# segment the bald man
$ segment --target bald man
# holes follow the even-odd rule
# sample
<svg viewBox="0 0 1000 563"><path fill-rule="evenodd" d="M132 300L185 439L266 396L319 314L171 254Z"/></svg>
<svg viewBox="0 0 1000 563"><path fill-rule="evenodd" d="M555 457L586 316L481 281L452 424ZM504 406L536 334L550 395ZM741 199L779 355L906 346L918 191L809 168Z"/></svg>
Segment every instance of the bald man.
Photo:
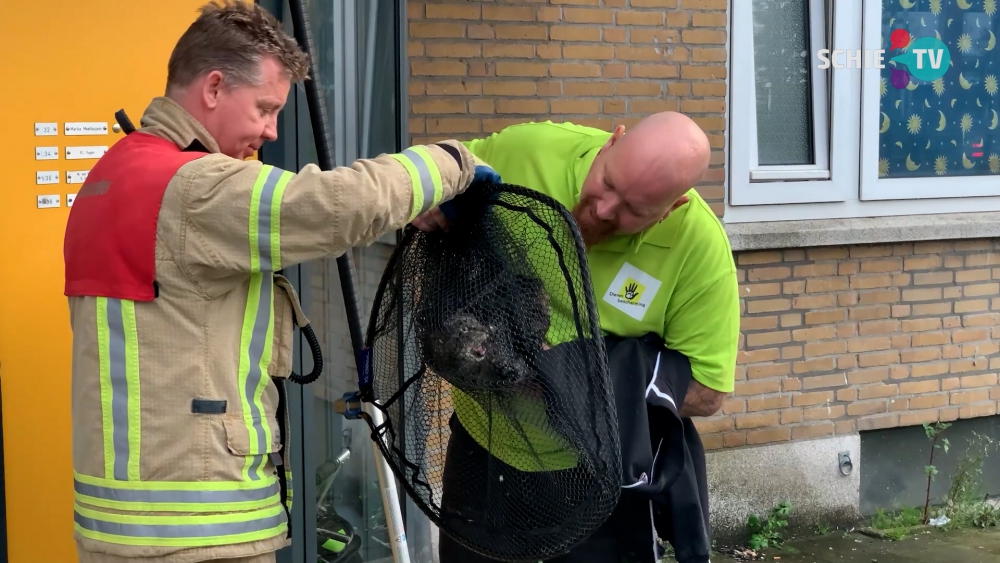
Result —
<svg viewBox="0 0 1000 563"><path fill-rule="evenodd" d="M691 380L678 413L683 418L711 416L719 410L725 396L733 390L740 318L736 272L729 241L718 218L693 187L702 180L710 162L710 144L704 132L689 118L677 112L662 112L643 119L626 134L623 125L610 132L569 123L535 122L511 126L484 138L464 142L471 152L487 163L506 181L549 195L571 210L584 238L602 329L610 335L626 338L657 334L667 349L679 352L690 362ZM623 498L608 524L569 554L552 561L607 563L655 561L648 531L631 536L622 530L644 530L634 522L635 513L650 515L649 504L632 505ZM472 419L477 413L461 412L457 404L448 455L480 455L488 443L472 429L488 427ZM440 551L441 563L489 561L466 551L442 534ZM412 221L421 230L447 229L448 223L440 209L433 209Z"/></svg>

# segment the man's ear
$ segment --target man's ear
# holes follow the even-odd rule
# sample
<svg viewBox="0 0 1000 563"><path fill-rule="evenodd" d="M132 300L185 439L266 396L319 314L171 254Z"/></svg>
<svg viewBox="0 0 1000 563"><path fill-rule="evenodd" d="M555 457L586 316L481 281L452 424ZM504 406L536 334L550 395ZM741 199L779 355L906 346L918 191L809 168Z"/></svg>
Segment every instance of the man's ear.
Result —
<svg viewBox="0 0 1000 563"><path fill-rule="evenodd" d="M616 127L612 133L612 135L602 148L602 150L606 149L610 147L620 139L624 134L625 129L624 125L620 125Z"/></svg>
<svg viewBox="0 0 1000 563"><path fill-rule="evenodd" d="M664 214L661 220L666 219L669 215L671 213L680 207L688 203L690 200L689 196L685 195L679 198Z"/></svg>
<svg viewBox="0 0 1000 563"><path fill-rule="evenodd" d="M205 77L202 88L203 102L208 109L215 109L219 102L223 85L223 74L219 71L212 71Z"/></svg>

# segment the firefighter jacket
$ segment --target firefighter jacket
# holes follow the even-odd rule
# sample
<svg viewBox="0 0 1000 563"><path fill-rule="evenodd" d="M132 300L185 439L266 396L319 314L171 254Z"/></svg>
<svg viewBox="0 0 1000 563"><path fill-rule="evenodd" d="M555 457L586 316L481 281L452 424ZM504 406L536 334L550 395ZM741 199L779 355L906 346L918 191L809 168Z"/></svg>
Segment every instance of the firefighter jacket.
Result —
<svg viewBox="0 0 1000 563"><path fill-rule="evenodd" d="M311 164L296 172L224 156L208 132L175 102L158 97L147 107L138 130L121 138L93 168L71 208L64 243L65 273L72 332L72 399L75 536L80 550L119 557L154 558L157 563L181 563L261 555L288 545L287 498L291 497L282 442L281 389L292 368L293 325L306 323L293 288L276 271L305 261L341 255L352 246L364 245L469 187L478 161L457 141L411 147L401 153L366 159L326 172Z"/></svg>

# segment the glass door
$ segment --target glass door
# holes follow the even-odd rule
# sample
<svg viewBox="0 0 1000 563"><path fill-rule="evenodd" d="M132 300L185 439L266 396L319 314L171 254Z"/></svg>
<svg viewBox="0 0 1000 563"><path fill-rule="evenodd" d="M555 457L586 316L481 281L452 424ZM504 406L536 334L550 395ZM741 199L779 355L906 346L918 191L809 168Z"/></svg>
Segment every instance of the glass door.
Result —
<svg viewBox="0 0 1000 563"><path fill-rule="evenodd" d="M296 285L304 311L322 348L324 359L323 375L309 386L288 385L292 430L294 499L293 546L278 556L280 561L300 563L372 563L393 561L369 428L362 420L350 420L335 411L334 403L346 393L357 390L357 375L336 258L330 258L301 265L283 272ZM306 0L321 87L326 106L335 164L346 165L357 159L400 150L406 136L404 66L402 0ZM318 162L304 86L295 86L282 116L281 139L264 147L263 160L293 170ZM364 329L379 279L397 238L393 232L368 248L350 250L355 272L355 284ZM398 484L412 563L431 563L433 553L429 522L407 499ZM289 34L293 31L287 0L257 0L281 17ZM313 368L309 348L301 337L295 371L306 374ZM331 538L330 532L340 533L341 542Z"/></svg>

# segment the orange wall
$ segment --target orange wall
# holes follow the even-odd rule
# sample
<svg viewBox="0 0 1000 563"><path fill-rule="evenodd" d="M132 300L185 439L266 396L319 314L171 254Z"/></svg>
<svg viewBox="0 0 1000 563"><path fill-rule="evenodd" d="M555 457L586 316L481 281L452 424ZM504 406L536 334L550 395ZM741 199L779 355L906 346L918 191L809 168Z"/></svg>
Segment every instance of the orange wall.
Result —
<svg viewBox="0 0 1000 563"><path fill-rule="evenodd" d="M162 93L169 54L177 38L195 17L202 0L172 0L165 2L137 2L98 0L36 0L17 3L17 9L0 18L0 74L6 81L0 92L3 132L0 136L0 158L4 172L0 187L0 375L2 386L4 458L10 562L77 561L73 539L73 484L71 458L70 343L67 307L63 293L62 240L67 216L66 197L80 186L66 184L66 170L88 170L95 160L65 160L66 146L110 146L122 135L111 132L116 109L124 108L136 126L149 99ZM107 122L108 135L65 137L61 131L66 122ZM57 122L60 134L54 137L35 137L34 122ZM59 146L60 160L35 161L37 146ZM60 183L36 186L36 171L60 170ZM59 194L61 200L59 208L37 209L37 195Z"/></svg>

